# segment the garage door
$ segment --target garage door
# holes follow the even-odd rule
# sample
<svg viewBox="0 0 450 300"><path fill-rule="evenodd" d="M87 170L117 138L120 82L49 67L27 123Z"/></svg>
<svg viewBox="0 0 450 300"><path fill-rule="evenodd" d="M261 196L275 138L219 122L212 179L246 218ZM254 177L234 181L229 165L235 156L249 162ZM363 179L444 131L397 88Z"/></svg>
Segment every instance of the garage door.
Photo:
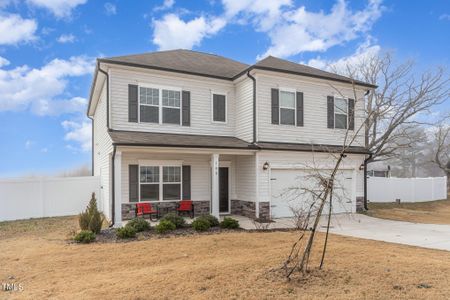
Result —
<svg viewBox="0 0 450 300"><path fill-rule="evenodd" d="M312 178L312 172L307 170L289 169L272 169L271 174L271 212L273 218L290 217L294 215L293 210L305 209L310 206L312 199L311 194L304 190L313 190L318 191L320 188L315 178ZM340 213L351 212L353 207L352 198L352 171L348 170L342 170L337 173L333 195L333 213ZM331 170L321 170L321 172L330 174ZM324 211L328 212L329 209L327 204Z"/></svg>

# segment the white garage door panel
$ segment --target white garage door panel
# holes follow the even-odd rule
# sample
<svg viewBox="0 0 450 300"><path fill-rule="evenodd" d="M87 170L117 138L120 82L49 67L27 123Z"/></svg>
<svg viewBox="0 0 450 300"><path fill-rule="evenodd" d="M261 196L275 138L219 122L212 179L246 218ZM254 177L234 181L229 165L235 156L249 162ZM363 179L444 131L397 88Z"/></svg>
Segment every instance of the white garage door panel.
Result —
<svg viewBox="0 0 450 300"><path fill-rule="evenodd" d="M271 210L273 218L288 217L293 216L293 210L308 209L312 202L312 194L307 190L319 191L320 189L316 179L312 177L312 172L307 170L291 169L271 169ZM352 198L352 171L348 170L342 170L337 173L333 195L333 213L340 213L351 212L353 207ZM324 173L330 173L332 170L320 170ZM328 202L325 208L325 212L329 211Z"/></svg>

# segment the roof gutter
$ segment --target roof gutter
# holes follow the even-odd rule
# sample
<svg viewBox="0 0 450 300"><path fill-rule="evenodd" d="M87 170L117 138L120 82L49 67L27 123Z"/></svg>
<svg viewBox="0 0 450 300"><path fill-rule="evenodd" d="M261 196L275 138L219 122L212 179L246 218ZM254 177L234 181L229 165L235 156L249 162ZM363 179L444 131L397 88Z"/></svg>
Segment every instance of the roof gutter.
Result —
<svg viewBox="0 0 450 300"><path fill-rule="evenodd" d="M253 69L249 69L247 72L247 76L253 81L253 139L252 144L256 144L257 143L256 132L256 78L250 74L250 71Z"/></svg>

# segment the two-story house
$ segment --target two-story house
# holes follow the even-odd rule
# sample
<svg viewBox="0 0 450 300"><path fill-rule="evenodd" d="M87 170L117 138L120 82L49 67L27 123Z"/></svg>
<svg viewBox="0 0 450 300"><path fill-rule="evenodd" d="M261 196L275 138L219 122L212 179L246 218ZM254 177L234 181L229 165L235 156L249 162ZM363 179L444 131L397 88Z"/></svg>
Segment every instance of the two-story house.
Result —
<svg viewBox="0 0 450 300"><path fill-rule="evenodd" d="M347 132L356 137L338 175L340 202L334 205L334 212L355 212L356 202L364 196L364 180L362 165L367 154L363 132L358 130L364 121L364 95L373 85L358 81L352 82L349 78L273 57L268 57L251 66L221 56L186 50L175 50L98 59L91 91L88 113L93 122L93 175L101 177L102 193L99 197L105 214L118 227L121 222L134 216L135 203L149 201L155 205L174 205L183 198L193 200L196 214L207 213L218 214L239 214L251 217L286 217L292 215L292 196L286 197L284 191L291 190L300 183L308 183L311 170L329 170L334 166L335 158L333 153L340 149Z"/></svg>

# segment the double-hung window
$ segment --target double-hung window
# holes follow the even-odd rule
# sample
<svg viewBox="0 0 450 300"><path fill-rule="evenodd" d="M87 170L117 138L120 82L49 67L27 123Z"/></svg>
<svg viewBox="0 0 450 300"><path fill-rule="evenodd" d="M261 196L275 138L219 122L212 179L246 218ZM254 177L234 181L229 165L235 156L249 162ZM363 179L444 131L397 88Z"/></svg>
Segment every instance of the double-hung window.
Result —
<svg viewBox="0 0 450 300"><path fill-rule="evenodd" d="M279 107L279 116L280 124L289 125L295 125L296 123L296 93L292 91L280 90L279 95L280 100Z"/></svg>
<svg viewBox="0 0 450 300"><path fill-rule="evenodd" d="M348 125L347 123L348 117L348 106L347 99L341 98L335 98L334 100L334 104L335 124L335 128L342 129L347 129Z"/></svg>
<svg viewBox="0 0 450 300"><path fill-rule="evenodd" d="M181 96L181 91L168 90L164 89L162 91L162 122L172 124L180 124L181 108L180 110Z"/></svg>
<svg viewBox="0 0 450 300"><path fill-rule="evenodd" d="M166 201L181 200L182 178L181 166L146 166L140 165L140 201Z"/></svg>
<svg viewBox="0 0 450 300"><path fill-rule="evenodd" d="M140 117L139 118L140 122L146 122L164 124L181 124L181 91L173 89L139 86L139 99L140 109L139 108Z"/></svg>
<svg viewBox="0 0 450 300"><path fill-rule="evenodd" d="M160 177L159 175L160 171L158 166L140 166L140 201L159 201L160 196L159 189Z"/></svg>
<svg viewBox="0 0 450 300"><path fill-rule="evenodd" d="M139 92L140 114L140 121L143 122L159 123L159 89L143 87L140 87Z"/></svg>

